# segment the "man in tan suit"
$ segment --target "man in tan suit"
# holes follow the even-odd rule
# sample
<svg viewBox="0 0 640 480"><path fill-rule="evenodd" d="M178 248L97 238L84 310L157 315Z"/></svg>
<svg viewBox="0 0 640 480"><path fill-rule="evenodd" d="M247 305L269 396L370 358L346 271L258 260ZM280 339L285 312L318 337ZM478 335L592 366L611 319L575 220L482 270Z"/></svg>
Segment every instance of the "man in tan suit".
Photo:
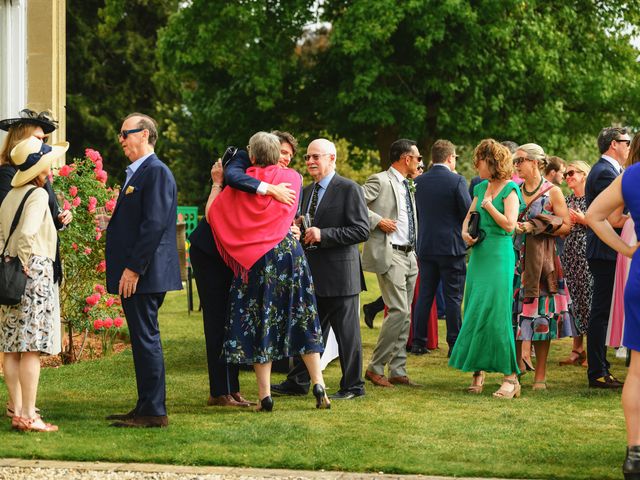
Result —
<svg viewBox="0 0 640 480"><path fill-rule="evenodd" d="M377 386L392 387L396 384L413 385L406 372L406 345L410 324L410 312L418 270L415 249L417 222L415 203L407 178L415 176L422 157L419 152L415 141L400 138L392 144L390 150L391 167L386 171L370 176L363 187L365 198L369 209L370 237L363 249L363 269L376 273L384 302L388 308L388 317L382 325L379 337L366 372L365 377ZM385 377L385 368L388 364L389 378Z"/></svg>

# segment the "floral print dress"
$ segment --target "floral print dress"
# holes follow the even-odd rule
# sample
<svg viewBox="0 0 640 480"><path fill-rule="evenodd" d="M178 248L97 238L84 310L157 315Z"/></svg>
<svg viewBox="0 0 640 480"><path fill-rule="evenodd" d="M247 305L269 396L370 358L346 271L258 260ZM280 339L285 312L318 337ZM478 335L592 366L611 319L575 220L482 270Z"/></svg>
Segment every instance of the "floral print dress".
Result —
<svg viewBox="0 0 640 480"><path fill-rule="evenodd" d="M514 289L513 322L517 341L544 341L567 336L572 337L578 334L571 315L571 300L566 285L560 260L556 249L554 257L555 270L559 292L550 295L541 285L539 297L525 300L521 282L525 261L527 234L517 234L514 240L514 247L516 251L516 268L514 278ZM549 203L549 190L534 200L520 216L519 221L529 220L541 213L552 214L553 212L548 209ZM541 187L546 190L549 186L546 180Z"/></svg>
<svg viewBox="0 0 640 480"><path fill-rule="evenodd" d="M228 363L239 364L264 363L297 355L323 351L321 331L310 270L300 243L289 232L283 240L254 264L248 274L248 281L244 283L240 275L234 277L230 290L230 297L228 307L228 318L222 355Z"/></svg>
<svg viewBox="0 0 640 480"><path fill-rule="evenodd" d="M586 226L581 224L573 224L570 234L566 237L562 260L566 282L572 302L572 312L578 333L582 335L586 334L591 310L591 304L593 289L593 280L586 257ZM587 209L585 196L578 197L574 194L570 194L566 198L567 208L585 213Z"/></svg>

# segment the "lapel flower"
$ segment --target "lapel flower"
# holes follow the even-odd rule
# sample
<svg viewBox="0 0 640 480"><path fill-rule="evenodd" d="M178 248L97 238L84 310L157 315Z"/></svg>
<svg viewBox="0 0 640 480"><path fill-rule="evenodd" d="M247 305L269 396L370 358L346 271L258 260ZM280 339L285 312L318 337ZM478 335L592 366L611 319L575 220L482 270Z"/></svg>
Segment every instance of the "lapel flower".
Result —
<svg viewBox="0 0 640 480"><path fill-rule="evenodd" d="M409 191L411 194L415 194L416 190L416 187L414 182L413 179L408 179L408 187Z"/></svg>

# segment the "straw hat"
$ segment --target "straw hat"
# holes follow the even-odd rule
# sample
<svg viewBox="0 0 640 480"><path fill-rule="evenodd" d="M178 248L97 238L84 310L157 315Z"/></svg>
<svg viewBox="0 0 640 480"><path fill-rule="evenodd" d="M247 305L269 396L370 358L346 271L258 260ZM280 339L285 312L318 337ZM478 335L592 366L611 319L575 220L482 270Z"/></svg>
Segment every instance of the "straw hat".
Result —
<svg viewBox="0 0 640 480"><path fill-rule="evenodd" d="M25 185L51 166L53 160L59 158L69 149L69 142L64 142L50 146L44 143L36 137L32 136L17 144L12 150L10 156L18 171L13 178L11 184L14 187Z"/></svg>

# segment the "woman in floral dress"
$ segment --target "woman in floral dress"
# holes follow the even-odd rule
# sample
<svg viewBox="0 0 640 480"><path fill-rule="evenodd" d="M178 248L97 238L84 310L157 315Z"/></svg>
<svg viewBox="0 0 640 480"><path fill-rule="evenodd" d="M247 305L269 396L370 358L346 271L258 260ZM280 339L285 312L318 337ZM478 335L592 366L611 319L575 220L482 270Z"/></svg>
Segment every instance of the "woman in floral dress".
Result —
<svg viewBox="0 0 640 480"><path fill-rule="evenodd" d="M559 362L560 365L584 365L586 361L586 354L583 344L583 337L586 333L591 309L591 300L593 289L593 280L586 257L586 228L585 214L587 208L585 194L586 179L590 171L590 167L585 162L575 161L567 166L564 176L567 186L574 192L566 197L566 201L572 225L570 233L566 238L562 259L566 281L572 303L572 312L577 332L573 339L573 348L569 357Z"/></svg>
<svg viewBox="0 0 640 480"><path fill-rule="evenodd" d="M330 403L326 394L320 364L320 354L323 350L321 332L310 271L302 247L290 231L297 207L297 201L292 205L283 204L268 197L252 195L230 188L222 189L220 178L221 168L218 162L212 170L213 186L207 205L207 218L212 228L219 252L234 274L229 296L228 321L222 353L229 364L253 364L257 379L260 403L258 410L271 412L273 405L270 389L271 362L300 354L310 374L317 408L330 408ZM264 182L272 184L290 183L299 198L301 184L300 174L291 169L278 166L280 154L280 141L275 135L259 131L249 141L249 156L253 165L246 173Z"/></svg>

